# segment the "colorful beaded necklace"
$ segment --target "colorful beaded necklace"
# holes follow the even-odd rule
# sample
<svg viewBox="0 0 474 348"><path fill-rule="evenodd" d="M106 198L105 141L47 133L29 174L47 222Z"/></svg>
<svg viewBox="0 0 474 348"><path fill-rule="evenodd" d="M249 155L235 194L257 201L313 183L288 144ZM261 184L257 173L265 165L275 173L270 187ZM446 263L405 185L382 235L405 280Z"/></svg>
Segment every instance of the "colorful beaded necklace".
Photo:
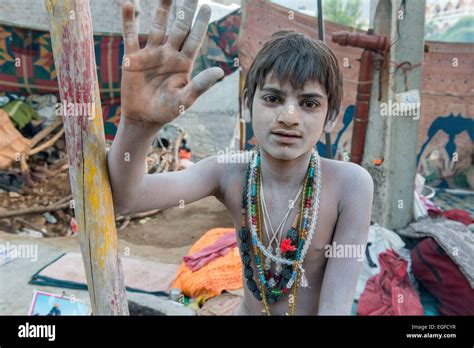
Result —
<svg viewBox="0 0 474 348"><path fill-rule="evenodd" d="M279 250L284 257L271 253L270 249L263 245L262 213L260 207L260 194L261 172L260 152L258 148L254 152L252 159L246 169L242 203L242 226L239 232L241 258L244 266L244 275L249 289L253 294L255 298L263 303L264 308L262 312L270 315L269 305L277 302L291 291L289 299L289 314L294 315L296 310L296 297L297 283L301 287L308 286L302 265L314 233L319 211L320 181L320 159L318 153L313 150L307 172L304 180L303 189L304 196L301 200L301 205L293 224L287 233L287 238L283 240ZM266 261L270 260L284 265L281 272L273 275L268 267L264 267L264 257L267 257ZM259 286L253 277L251 249L255 256ZM316 181L314 177L316 168Z"/></svg>

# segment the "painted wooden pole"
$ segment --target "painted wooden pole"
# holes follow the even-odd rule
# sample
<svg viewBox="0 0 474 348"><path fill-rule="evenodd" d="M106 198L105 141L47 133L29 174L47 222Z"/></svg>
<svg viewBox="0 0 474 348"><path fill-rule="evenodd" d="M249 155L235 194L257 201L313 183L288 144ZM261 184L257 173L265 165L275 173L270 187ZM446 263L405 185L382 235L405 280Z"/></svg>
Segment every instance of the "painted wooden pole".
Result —
<svg viewBox="0 0 474 348"><path fill-rule="evenodd" d="M50 28L53 51L59 86L61 101L60 110L63 116L66 140L70 166L70 176L75 214L92 308L93 315L129 315L125 292L123 273L119 254L111 191L106 164L106 154L104 130L95 58L91 14L88 0L45 0L50 23Z"/></svg>

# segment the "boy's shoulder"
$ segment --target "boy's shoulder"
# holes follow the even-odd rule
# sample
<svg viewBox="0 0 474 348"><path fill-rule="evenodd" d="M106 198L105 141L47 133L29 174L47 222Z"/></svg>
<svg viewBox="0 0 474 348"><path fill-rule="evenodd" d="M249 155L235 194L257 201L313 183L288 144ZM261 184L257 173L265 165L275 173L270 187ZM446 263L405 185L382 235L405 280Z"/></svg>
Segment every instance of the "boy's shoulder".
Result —
<svg viewBox="0 0 474 348"><path fill-rule="evenodd" d="M328 176L333 181L337 182L339 186L341 185L346 188L356 185L362 185L362 187L366 188L373 185L373 181L371 176L367 170L361 166L351 162L329 159L321 157L321 164L322 176ZM244 173L248 163L251 159L252 151L238 151L234 152L217 153L219 154L212 156L214 162L222 165L223 174L227 175L240 177Z"/></svg>
<svg viewBox="0 0 474 348"><path fill-rule="evenodd" d="M245 167L251 160L253 153L252 151L246 151L232 150L230 151L220 151L215 155L213 156L218 163L227 164L231 165L227 167L233 168L240 167Z"/></svg>
<svg viewBox="0 0 474 348"><path fill-rule="evenodd" d="M213 165L217 170L220 178L220 184L225 188L229 186L234 186L238 180L238 182L242 181L244 177L246 168L252 157L252 151L225 151L219 152L215 155L209 157L209 160L212 161Z"/></svg>
<svg viewBox="0 0 474 348"><path fill-rule="evenodd" d="M338 191L338 205L345 201L364 200L369 198L373 193L373 181L371 176L367 170L361 166L351 162L342 161L329 159L321 157L321 172L323 185L327 188L331 187L332 192ZM237 183L242 183L247 165L251 159L252 151L241 151L233 153L223 153L212 156L212 161L219 167L220 181L221 187L226 188L230 187L235 189Z"/></svg>
<svg viewBox="0 0 474 348"><path fill-rule="evenodd" d="M338 206L340 207L346 203L351 204L355 201L360 202L371 201L373 193L373 180L369 172L360 165L350 162L321 158L321 166L323 181L330 184L334 189L338 191Z"/></svg>
<svg viewBox="0 0 474 348"><path fill-rule="evenodd" d="M372 178L370 174L366 169L359 165L352 162L329 159L321 157L321 166L323 171L325 170L327 174L329 174L333 177L344 181L350 184L361 181L367 184L372 182Z"/></svg>

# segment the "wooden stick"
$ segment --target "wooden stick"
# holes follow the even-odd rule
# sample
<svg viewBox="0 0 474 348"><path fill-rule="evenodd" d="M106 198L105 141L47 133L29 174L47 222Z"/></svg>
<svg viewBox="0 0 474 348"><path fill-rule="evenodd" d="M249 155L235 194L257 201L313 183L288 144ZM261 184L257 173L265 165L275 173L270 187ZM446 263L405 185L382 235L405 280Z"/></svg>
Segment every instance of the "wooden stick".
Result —
<svg viewBox="0 0 474 348"><path fill-rule="evenodd" d="M174 154L174 162L173 171L177 171L179 167L179 150L181 143L184 138L185 134L184 132L180 131L180 134L179 134L175 143Z"/></svg>
<svg viewBox="0 0 474 348"><path fill-rule="evenodd" d="M33 229L39 232L48 237L50 237L50 235L49 233L44 231L38 226L28 221L21 218L16 217L15 220L23 224L28 226Z"/></svg>
<svg viewBox="0 0 474 348"><path fill-rule="evenodd" d="M126 219L129 218L132 220L135 219L139 219L152 216L155 215L161 211L160 209L154 209L156 210L152 210L144 212L127 215L120 215L116 217L116 221L121 221Z"/></svg>
<svg viewBox="0 0 474 348"><path fill-rule="evenodd" d="M169 154L168 159L165 163L165 165L163 169L163 172L168 172L172 161L171 154L170 156Z"/></svg>
<svg viewBox="0 0 474 348"><path fill-rule="evenodd" d="M75 218L80 242L93 315L129 315L125 289L122 265L120 260L110 184L107 171L106 156L106 146L94 49L94 40L89 0L45 0L50 24L50 32L55 64L58 77L60 95L62 104L75 106L63 111L67 150L70 161L70 179L74 201ZM75 19L70 18L72 12Z"/></svg>
<svg viewBox="0 0 474 348"><path fill-rule="evenodd" d="M63 124L62 120L59 116L58 119L57 119L46 128L42 130L38 133L30 140L30 143L29 148L24 152L28 152L31 149L43 139L56 129L59 126Z"/></svg>
<svg viewBox="0 0 474 348"><path fill-rule="evenodd" d="M54 211L61 209L68 208L70 204L70 202L66 202L64 203L57 203L43 207L32 207L13 211L1 212L0 213L0 219L5 218L35 214Z"/></svg>
<svg viewBox="0 0 474 348"><path fill-rule="evenodd" d="M72 198L72 195L69 195L65 197L56 202L55 204L61 204L67 201L67 202L71 203L70 202Z"/></svg>
<svg viewBox="0 0 474 348"><path fill-rule="evenodd" d="M33 149L28 152L28 156L32 156L36 154L53 145L64 133L64 128L61 129L61 130L50 139L41 145Z"/></svg>
<svg viewBox="0 0 474 348"><path fill-rule="evenodd" d="M157 170L156 169L156 173L161 173L165 167L169 160L169 156L171 156L167 153L166 152L163 156L163 158Z"/></svg>
<svg viewBox="0 0 474 348"><path fill-rule="evenodd" d="M54 170L49 171L48 174L48 178L52 178L59 174L60 173L68 169L69 169L69 165L66 161L66 163L64 163L58 168Z"/></svg>
<svg viewBox="0 0 474 348"><path fill-rule="evenodd" d="M28 147L21 153L20 164L20 169L22 173L26 173L30 170L29 169L27 162L29 156L28 152L39 142L43 139L53 131L59 126L62 124L62 120L63 119L59 118L56 120L50 125L46 128L42 130L33 137L30 141L30 143Z"/></svg>
<svg viewBox="0 0 474 348"><path fill-rule="evenodd" d="M130 217L126 217L123 222L119 229L120 230L124 230L129 224L131 220L131 218Z"/></svg>

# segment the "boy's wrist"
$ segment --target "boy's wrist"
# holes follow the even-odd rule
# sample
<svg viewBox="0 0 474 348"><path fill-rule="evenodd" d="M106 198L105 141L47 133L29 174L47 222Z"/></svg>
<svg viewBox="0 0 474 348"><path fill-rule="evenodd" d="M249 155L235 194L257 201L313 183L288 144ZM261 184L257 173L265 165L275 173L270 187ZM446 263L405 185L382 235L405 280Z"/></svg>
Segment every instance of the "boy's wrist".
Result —
<svg viewBox="0 0 474 348"><path fill-rule="evenodd" d="M156 134L164 125L159 123L140 120L133 118L133 116L122 115L121 117L121 121L126 128L130 128L135 129L139 131L146 131L147 133L151 133Z"/></svg>

